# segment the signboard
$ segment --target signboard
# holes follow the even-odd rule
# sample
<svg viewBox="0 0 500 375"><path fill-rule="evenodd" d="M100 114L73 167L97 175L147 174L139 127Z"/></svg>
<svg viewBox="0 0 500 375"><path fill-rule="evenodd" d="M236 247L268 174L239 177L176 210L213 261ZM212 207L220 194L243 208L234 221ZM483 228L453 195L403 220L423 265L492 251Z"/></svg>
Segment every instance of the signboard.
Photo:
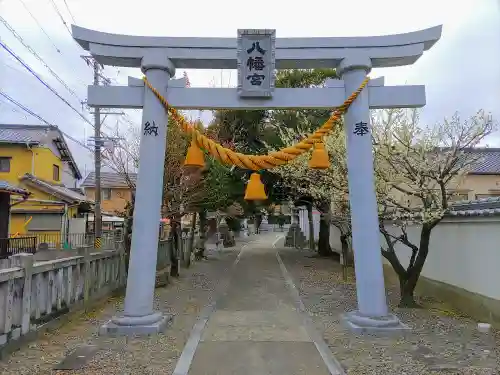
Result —
<svg viewBox="0 0 500 375"><path fill-rule="evenodd" d="M238 31L237 59L238 79L238 86L237 91L239 96L243 98L271 98L274 90L275 80L275 30L263 29L246 29Z"/></svg>

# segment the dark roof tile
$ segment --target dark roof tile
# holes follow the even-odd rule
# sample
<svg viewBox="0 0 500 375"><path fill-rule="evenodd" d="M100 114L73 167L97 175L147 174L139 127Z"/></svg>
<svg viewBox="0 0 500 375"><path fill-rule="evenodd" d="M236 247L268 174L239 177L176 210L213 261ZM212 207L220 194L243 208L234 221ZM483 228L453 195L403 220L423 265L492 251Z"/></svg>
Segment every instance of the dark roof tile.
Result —
<svg viewBox="0 0 500 375"><path fill-rule="evenodd" d="M26 196L30 194L27 190L12 185L6 181L0 180L0 191Z"/></svg>
<svg viewBox="0 0 500 375"><path fill-rule="evenodd" d="M490 197L476 200L468 201L467 200L454 202L450 207L447 214L450 216L485 216L500 215L500 197Z"/></svg>
<svg viewBox="0 0 500 375"><path fill-rule="evenodd" d="M109 188L118 187L129 187L125 176L121 174L114 172L101 172L101 187ZM95 172L90 172L81 185L83 187L95 187ZM135 184L137 177L137 173L128 173L129 177L133 184Z"/></svg>
<svg viewBox="0 0 500 375"><path fill-rule="evenodd" d="M469 173L472 174L500 174L500 148L470 148L464 150L465 157L478 158L478 161L472 167Z"/></svg>
<svg viewBox="0 0 500 375"><path fill-rule="evenodd" d="M93 201L84 195L64 186L59 185L55 185L43 180L39 179L34 176L30 174L26 174L21 177L21 181L26 181L37 186L42 189L48 191L61 198L71 202L75 202L80 203L82 202L93 203Z"/></svg>

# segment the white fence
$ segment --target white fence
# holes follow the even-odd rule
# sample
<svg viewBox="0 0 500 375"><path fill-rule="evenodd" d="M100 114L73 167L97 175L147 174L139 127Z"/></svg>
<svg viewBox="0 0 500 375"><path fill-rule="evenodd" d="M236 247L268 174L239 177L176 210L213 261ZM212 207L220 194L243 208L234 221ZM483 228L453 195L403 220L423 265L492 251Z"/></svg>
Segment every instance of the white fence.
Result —
<svg viewBox="0 0 500 375"><path fill-rule="evenodd" d="M428 257L421 274L426 278L448 284L487 297L500 301L500 274L498 270L500 265L500 216L487 217L483 216L473 217L450 217L443 220L432 232ZM405 245L397 244L396 251L404 266L408 265L411 253ZM420 230L418 226L408 228L409 240L418 245Z"/></svg>
<svg viewBox="0 0 500 375"><path fill-rule="evenodd" d="M46 322L74 308L84 305L88 302L105 296L117 288L125 284L124 253L118 250L102 250L92 254L89 248L79 249L79 256L70 257L54 260L35 263L33 255L24 253L12 256L4 261L9 263L6 268L0 270L0 348L10 342L39 329Z"/></svg>
<svg viewBox="0 0 500 375"><path fill-rule="evenodd" d="M445 283L500 301L500 216L485 217L479 216L475 217L451 217L445 219L432 231L429 254L421 275L429 279ZM411 250L402 244L396 244L396 251L404 267L408 265L411 255ZM330 243L334 251L341 252L340 231L332 225L330 232ZM420 230L418 226L408 227L408 235L411 242L418 245L419 241ZM380 244L385 245L385 240L382 236ZM391 225L387 225L388 229L392 231Z"/></svg>
<svg viewBox="0 0 500 375"><path fill-rule="evenodd" d="M483 216L454 216L446 217L432 232L428 257L421 274L424 278L419 283L426 293L448 299L447 302L473 315L486 316L490 313L500 319L500 215ZM395 248L398 256L404 267L408 265L412 251L407 247L398 243ZM340 253L341 247L339 230L332 225L330 232L330 244L335 251ZM407 232L411 242L419 245L420 227L416 225L408 228ZM391 227L388 223L386 227L396 235L398 228ZM385 246L385 239L381 236L381 245ZM429 284L425 279L438 283ZM482 309L484 313L479 314L475 313Z"/></svg>

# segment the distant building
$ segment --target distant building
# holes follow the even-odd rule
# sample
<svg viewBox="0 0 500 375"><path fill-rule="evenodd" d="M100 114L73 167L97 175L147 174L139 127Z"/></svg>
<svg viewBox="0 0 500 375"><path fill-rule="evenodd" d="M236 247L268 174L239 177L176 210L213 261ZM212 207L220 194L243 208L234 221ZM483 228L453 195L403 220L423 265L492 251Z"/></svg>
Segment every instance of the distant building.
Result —
<svg viewBox="0 0 500 375"><path fill-rule="evenodd" d="M132 195L132 190L131 183L135 186L137 175L136 173L128 173L129 182L124 175L113 172L101 172L101 211L114 215L123 213L127 203L131 201ZM95 172L90 172L81 185L84 190L85 195L90 199L95 200Z"/></svg>
<svg viewBox="0 0 500 375"><path fill-rule="evenodd" d="M12 197L11 209L10 234L22 235L28 233L45 234L59 234L68 232L70 218L79 218L93 209L93 201L75 190L78 182L82 176L61 131L55 126L25 125L14 125L0 124L0 179L15 187L27 190L30 194L28 199Z"/></svg>
<svg viewBox="0 0 500 375"><path fill-rule="evenodd" d="M470 155L475 158L479 157L478 161L464 178L455 191L456 195L452 200L473 200L483 198L500 196L500 148L471 148L465 150L466 155Z"/></svg>

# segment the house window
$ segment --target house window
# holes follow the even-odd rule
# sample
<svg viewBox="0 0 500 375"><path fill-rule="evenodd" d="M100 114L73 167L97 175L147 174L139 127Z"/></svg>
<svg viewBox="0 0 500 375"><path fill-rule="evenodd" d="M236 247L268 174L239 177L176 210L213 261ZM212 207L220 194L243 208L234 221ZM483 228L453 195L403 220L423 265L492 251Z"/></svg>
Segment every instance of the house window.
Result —
<svg viewBox="0 0 500 375"><path fill-rule="evenodd" d="M59 181L60 179L60 170L58 165L53 165L53 180L55 181Z"/></svg>
<svg viewBox="0 0 500 375"><path fill-rule="evenodd" d="M61 231L62 225L62 214L56 213L43 213L38 214L31 214L26 216L30 216L32 218L29 222L27 226L27 231ZM43 239L43 243L48 241Z"/></svg>
<svg viewBox="0 0 500 375"><path fill-rule="evenodd" d="M111 198L111 189L109 188L106 188L102 189L102 199L105 200L110 200Z"/></svg>
<svg viewBox="0 0 500 375"><path fill-rule="evenodd" d="M9 157L0 157L0 172L10 172L10 164L11 158Z"/></svg>

